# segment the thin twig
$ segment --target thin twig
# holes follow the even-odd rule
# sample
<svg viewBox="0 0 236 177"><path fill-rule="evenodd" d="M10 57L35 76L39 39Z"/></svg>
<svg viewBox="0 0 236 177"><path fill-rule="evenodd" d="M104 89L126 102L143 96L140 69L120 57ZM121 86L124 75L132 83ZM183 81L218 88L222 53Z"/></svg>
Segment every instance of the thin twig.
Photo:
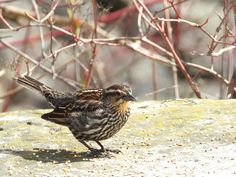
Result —
<svg viewBox="0 0 236 177"><path fill-rule="evenodd" d="M92 74L92 69L93 71L94 64L96 57L96 52L97 46L96 48L96 43L93 43L92 46L92 56L89 63L88 72L87 76L85 80L85 87L87 88L90 82ZM92 40L97 38L97 15L96 10L97 12L96 4L96 0L91 0L92 5L93 9L93 16L94 24L94 28L92 36Z"/></svg>
<svg viewBox="0 0 236 177"><path fill-rule="evenodd" d="M28 55L23 52L10 44L0 39L0 42L5 45L10 49L12 50L26 59L30 62L34 64L38 67L42 69L50 74L52 74L52 71L48 68L35 60ZM65 78L59 75L56 77L63 81L67 84L74 88L77 88L76 84L73 83L68 81L69 80Z"/></svg>
<svg viewBox="0 0 236 177"><path fill-rule="evenodd" d="M175 98L179 98L179 93L178 78L177 67L173 65L172 64L172 69L173 85L175 86L174 91ZM174 42L172 34L173 28L172 30L171 24L172 23L168 22L166 23L167 33L167 34L170 40L171 42L172 40L172 45L174 45ZM170 18L170 14L169 9L167 9L163 12L165 12L165 16L168 20ZM173 1L170 2L169 0L168 2L172 3L171 4L171 5L174 9L176 13L176 16L177 14L179 19L180 16L175 7L173 4ZM164 0L163 5L164 3L164 9L167 5L167 1L168 0ZM174 58L172 56L170 61L175 62Z"/></svg>
<svg viewBox="0 0 236 177"><path fill-rule="evenodd" d="M179 57L176 52L173 46L169 40L166 34L159 24L155 21L155 19L151 13L145 5L142 2L135 0L133 1L138 9L139 11L140 6L142 6L149 17L150 19L151 17L151 22L143 13L142 15L145 20L156 30L159 31L163 38L166 42L170 49L176 62L179 67L180 71L182 72L186 79L189 84L197 97L200 98L201 98L201 94L199 88L197 86L193 81L190 76L187 72Z"/></svg>

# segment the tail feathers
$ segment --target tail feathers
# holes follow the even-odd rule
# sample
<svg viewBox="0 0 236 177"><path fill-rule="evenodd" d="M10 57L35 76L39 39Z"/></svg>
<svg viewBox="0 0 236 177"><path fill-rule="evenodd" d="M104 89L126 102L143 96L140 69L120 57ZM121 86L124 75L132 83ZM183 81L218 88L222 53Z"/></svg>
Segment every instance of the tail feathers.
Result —
<svg viewBox="0 0 236 177"><path fill-rule="evenodd" d="M43 85L44 87L44 84L28 76L25 76L17 78L17 82L23 86L25 86L27 88L35 90L40 92L42 91L41 89Z"/></svg>

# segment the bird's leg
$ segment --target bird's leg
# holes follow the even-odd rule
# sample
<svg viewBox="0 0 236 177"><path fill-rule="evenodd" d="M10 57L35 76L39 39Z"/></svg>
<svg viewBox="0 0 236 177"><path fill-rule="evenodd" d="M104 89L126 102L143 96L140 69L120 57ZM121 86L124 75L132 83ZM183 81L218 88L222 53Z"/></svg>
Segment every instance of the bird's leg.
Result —
<svg viewBox="0 0 236 177"><path fill-rule="evenodd" d="M81 143L86 147L92 152L94 149L95 148L90 147L85 141L81 140L78 141Z"/></svg>
<svg viewBox="0 0 236 177"><path fill-rule="evenodd" d="M96 140L97 144L102 148L100 149L96 149L89 146L85 141L81 140L79 140L80 142L81 143L90 150L91 153L89 153L93 156L98 157L103 157L103 156L101 156L105 150L101 143L97 141ZM105 157L107 156L104 156L104 158Z"/></svg>
<svg viewBox="0 0 236 177"><path fill-rule="evenodd" d="M105 148L104 147L99 141L95 141L100 147L101 149L100 150L101 152L105 152Z"/></svg>
<svg viewBox="0 0 236 177"><path fill-rule="evenodd" d="M105 149L103 145L98 141L94 141L101 147L100 151L103 152L107 152L105 151L115 153L117 154L122 152L121 151L117 149Z"/></svg>

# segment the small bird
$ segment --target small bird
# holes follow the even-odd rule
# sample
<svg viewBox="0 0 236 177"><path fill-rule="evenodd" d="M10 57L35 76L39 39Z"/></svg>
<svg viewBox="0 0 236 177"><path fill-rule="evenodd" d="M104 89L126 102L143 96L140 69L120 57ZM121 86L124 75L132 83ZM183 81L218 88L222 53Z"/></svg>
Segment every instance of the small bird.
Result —
<svg viewBox="0 0 236 177"><path fill-rule="evenodd" d="M118 132L124 125L127 121L130 114L130 110L129 106L130 102L136 100L132 93L131 88L126 85L113 85L107 88L103 89L86 89L78 90L74 92L63 93L55 90L32 78L28 76L25 76L17 78L17 82L23 86L27 88L35 90L40 92L52 106L54 110L51 112L42 115L41 118L48 121L68 127L72 133L75 138L92 152L96 151L100 152L104 152L109 151L99 142L102 140L108 139ZM86 141L94 141L99 145L101 149L95 149L88 145Z"/></svg>

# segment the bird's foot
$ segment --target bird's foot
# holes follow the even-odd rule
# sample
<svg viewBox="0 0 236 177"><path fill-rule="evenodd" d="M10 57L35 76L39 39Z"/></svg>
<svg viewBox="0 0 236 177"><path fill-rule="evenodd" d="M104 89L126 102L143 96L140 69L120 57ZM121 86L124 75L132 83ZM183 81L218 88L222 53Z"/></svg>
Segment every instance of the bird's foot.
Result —
<svg viewBox="0 0 236 177"><path fill-rule="evenodd" d="M123 152L118 149L105 149L105 152L109 152L117 154L119 154Z"/></svg>
<svg viewBox="0 0 236 177"><path fill-rule="evenodd" d="M88 149L90 150L90 154L94 156L97 156L101 154L101 150L100 149L90 148L92 149Z"/></svg>
<svg viewBox="0 0 236 177"><path fill-rule="evenodd" d="M96 149L92 148L88 150L90 150L90 155L93 157L106 158L110 158L114 156L111 154L117 154L122 153L120 150L116 149Z"/></svg>

